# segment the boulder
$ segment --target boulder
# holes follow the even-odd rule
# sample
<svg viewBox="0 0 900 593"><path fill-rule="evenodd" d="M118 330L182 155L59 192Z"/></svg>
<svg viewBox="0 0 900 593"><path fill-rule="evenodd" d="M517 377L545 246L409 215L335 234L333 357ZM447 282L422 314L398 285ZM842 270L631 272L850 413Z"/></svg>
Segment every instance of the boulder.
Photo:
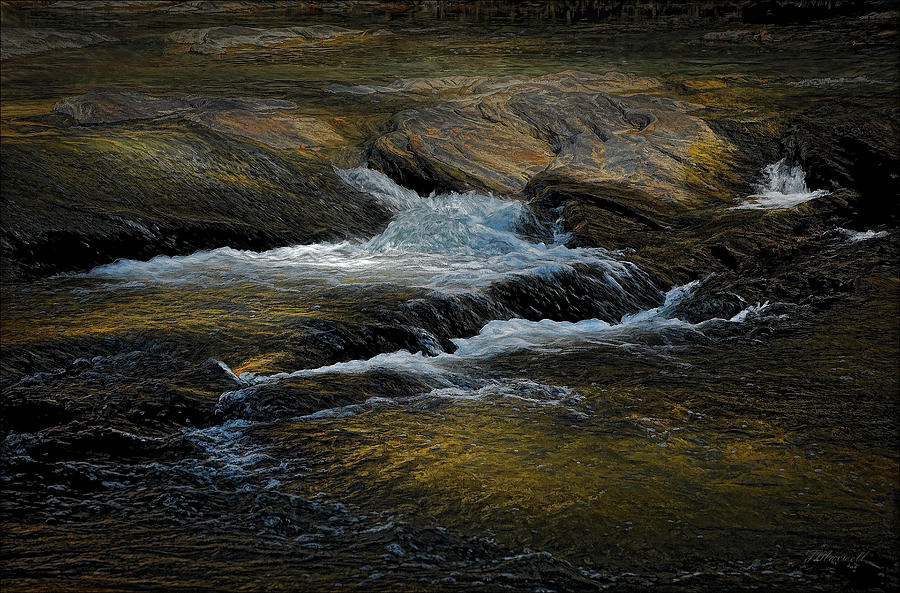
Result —
<svg viewBox="0 0 900 593"><path fill-rule="evenodd" d="M4 60L13 56L40 53L55 49L70 48L79 48L97 44L115 41L115 38L93 32L86 33L45 29L3 27L2 47L0 47L0 59Z"/></svg>
<svg viewBox="0 0 900 593"><path fill-rule="evenodd" d="M392 131L376 140L369 162L386 172L403 185L426 191L439 189L496 191L505 194L520 192L540 172L584 182L622 184L662 201L686 201L690 196L682 180L691 161L691 149L698 144L718 141L716 135L702 120L691 115L694 105L648 94L627 95L613 94L634 81L625 76L564 72L516 82L479 83L471 93L433 107L403 111L391 118Z"/></svg>

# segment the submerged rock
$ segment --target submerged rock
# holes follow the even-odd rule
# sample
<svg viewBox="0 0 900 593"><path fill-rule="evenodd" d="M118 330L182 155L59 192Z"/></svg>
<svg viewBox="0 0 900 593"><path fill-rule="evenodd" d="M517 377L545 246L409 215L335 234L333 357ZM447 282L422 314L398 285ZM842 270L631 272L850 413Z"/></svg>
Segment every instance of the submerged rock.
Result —
<svg viewBox="0 0 900 593"><path fill-rule="evenodd" d="M672 316L690 323L698 323L715 318L722 319L731 319L749 305L740 296L728 291L718 291L708 292L704 290L698 290L684 298L672 311Z"/></svg>
<svg viewBox="0 0 900 593"><path fill-rule="evenodd" d="M202 112L233 111L237 110L249 112L268 112L280 109L296 109L297 105L290 101L267 99L208 97L202 96L182 98L156 97L144 93L103 88L93 88L81 95L65 98L57 102L53 108L55 112L70 116L76 123L84 125L112 123L122 121L158 118L189 111Z"/></svg>
<svg viewBox="0 0 900 593"><path fill-rule="evenodd" d="M303 377L288 378L280 382L266 383L225 393L220 397L216 407L216 419L223 421L237 420L264 421L280 420L314 414L320 417L351 415L363 411L361 405L370 398L403 398L429 391L431 387L426 381L387 370L377 369L368 373L342 375L338 374L313 378Z"/></svg>
<svg viewBox="0 0 900 593"><path fill-rule="evenodd" d="M85 94L74 97L65 98L56 103L53 108L55 112L70 116L79 124L101 124L132 120L149 119L170 115L189 110L191 106L185 101L180 99L160 98L137 92L130 92L113 89L97 89L89 89Z"/></svg>
<svg viewBox="0 0 900 593"><path fill-rule="evenodd" d="M191 53L202 54L218 54L234 48L248 47L265 48L281 47L331 41L337 39L361 35L362 31L330 25L299 26L267 29L231 25L231 26L181 30L170 33L166 41L187 47Z"/></svg>
<svg viewBox="0 0 900 593"><path fill-rule="evenodd" d="M40 53L55 49L70 48L79 48L97 44L115 41L115 38L93 32L85 33L44 29L35 29L4 27L3 31L2 46L0 46L0 59L6 59L13 56Z"/></svg>
<svg viewBox="0 0 900 593"><path fill-rule="evenodd" d="M747 30L731 30L705 33L702 39L704 42L709 43L721 42L732 43L745 43L750 42L765 43L773 41L772 36L764 29L759 31Z"/></svg>
<svg viewBox="0 0 900 593"><path fill-rule="evenodd" d="M690 149L697 143L716 141L716 135L703 121L688 114L695 106L665 98L645 94L625 96L609 93L610 89L621 90L624 81L616 75L602 76L576 72L562 72L525 81L499 81L474 86L472 93L434 107L403 111L392 117L392 131L377 140L369 160L404 185L422 190L441 189L477 189L511 193L520 192L537 174L545 172L579 181L626 184L662 201L686 200L689 196L681 181L691 160Z"/></svg>

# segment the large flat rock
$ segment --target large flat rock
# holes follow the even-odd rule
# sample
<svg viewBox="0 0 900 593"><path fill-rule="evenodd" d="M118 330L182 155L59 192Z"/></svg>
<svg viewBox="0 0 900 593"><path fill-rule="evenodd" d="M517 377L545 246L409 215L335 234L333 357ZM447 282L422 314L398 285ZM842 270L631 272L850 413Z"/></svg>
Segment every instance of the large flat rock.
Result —
<svg viewBox="0 0 900 593"><path fill-rule="evenodd" d="M179 117L217 131L255 140L273 148L288 149L311 149L340 142L341 138L328 123L314 118L280 114L279 112L296 109L297 105L290 101L275 99L216 97L207 96L177 97L157 97L142 93L111 89L91 89L84 94L63 99L55 104L54 111L69 116L79 125L96 125L170 117Z"/></svg>
<svg viewBox="0 0 900 593"><path fill-rule="evenodd" d="M652 83L620 75L597 75L575 72L566 72L527 79L515 77L459 84L466 91L455 99L433 107L402 111L392 118L392 130L376 141L369 161L406 185L423 189L489 190L507 194L519 192L538 174L545 173L577 181L620 185L664 201L687 201L691 196L683 182L696 146L718 141L715 134L702 120L690 114L697 106L650 94L616 94L639 85L650 88Z"/></svg>

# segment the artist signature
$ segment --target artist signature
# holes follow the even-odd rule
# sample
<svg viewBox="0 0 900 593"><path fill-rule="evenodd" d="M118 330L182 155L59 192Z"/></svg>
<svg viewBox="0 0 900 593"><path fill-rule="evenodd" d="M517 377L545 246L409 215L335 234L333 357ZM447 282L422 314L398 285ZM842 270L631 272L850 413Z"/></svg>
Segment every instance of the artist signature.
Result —
<svg viewBox="0 0 900 593"><path fill-rule="evenodd" d="M868 551L857 553L847 553L839 551L819 550L810 550L807 554L805 561L808 564L826 564L836 566L846 567L850 569L856 569L866 558L869 554Z"/></svg>

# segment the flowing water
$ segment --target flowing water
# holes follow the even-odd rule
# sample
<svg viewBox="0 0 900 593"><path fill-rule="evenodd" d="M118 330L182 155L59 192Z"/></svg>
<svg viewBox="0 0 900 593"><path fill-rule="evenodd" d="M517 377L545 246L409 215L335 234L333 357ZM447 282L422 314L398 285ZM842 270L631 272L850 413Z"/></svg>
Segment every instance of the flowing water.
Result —
<svg viewBox="0 0 900 593"><path fill-rule="evenodd" d="M174 318L158 327L183 331L184 348L152 341L154 320L118 354L87 352L58 371L25 376L12 389L75 389L101 418L109 405L130 408L134 424L62 434L21 431L4 440L4 487L8 511L26 510L39 524L12 523L10 533L19 542L39 538L48 554L39 556L40 567L19 558L17 565L60 585L78 567L95 566L90 587L153 586L229 588L248 581L278 589L394 588L588 590L614 583L724 583L759 578L784 583L806 583L801 557L821 542L853 530L856 515L830 516L830 524L812 533L808 519L829 512L828 499L879 509L894 503L884 457L854 457L765 417L720 407L737 392L771 389L783 372L763 360L739 377L702 353L764 327L786 325L797 310L775 302L753 305L729 318L687 323L676 318L677 307L699 284L660 288L622 253L568 246L555 222L537 219L522 202L469 193L420 196L365 168L338 171L347 184L372 194L395 211L394 219L374 238L252 252L225 248L143 262L122 260L79 275L62 275L40 286L61 332L70 333L65 311L88 326L121 309ZM352 313L360 322L400 318L410 337L403 349L386 337L369 357L338 345L316 366L315 357L273 358L267 352L285 345L266 336L288 311L305 321ZM152 400L162 380L208 393L215 400L214 413L170 434L136 434L144 417L165 415ZM455 328L414 310L431 302L447 316L451 300L478 312L460 335L434 335ZM197 322L185 310L210 311L205 291L248 297L252 303ZM498 287L512 284L547 294L552 307L541 311ZM585 302L569 310L565 289L572 282L586 292ZM104 400L98 389L127 393L131 401ZM99 548L117 570L111 572L91 559ZM710 386L715 396L690 394L691 382ZM708 559L710 549L728 549L729 555ZM173 352L195 363L173 363Z"/></svg>
<svg viewBox="0 0 900 593"><path fill-rule="evenodd" d="M566 237L557 229L547 228L550 244L530 242L516 233L517 228L534 227L537 223L522 202L468 193L422 197L393 183L383 174L364 168L337 171L349 185L372 194L397 212L384 232L366 241L303 245L276 249L261 253L223 248L181 257L156 257L147 262L121 261L95 269L87 277L128 280L138 283L189 283L218 286L246 282L268 285L284 282L299 290L310 284L394 283L402 286L449 290L469 290L489 285L509 275L520 274L549 276L581 263L603 270L608 282L626 281L641 274L634 266L601 249L569 249L564 244Z"/></svg>
<svg viewBox="0 0 900 593"><path fill-rule="evenodd" d="M583 247L563 230L562 211L533 210L524 201L475 193L418 194L359 164L361 145L302 157L341 165L336 174L347 187L370 195L393 214L372 236L255 251L224 247L179 256L117 261L86 271L5 284L2 297L4 432L0 455L3 524L0 583L11 590L555 591L640 590L839 590L848 584L889 589L897 584L896 346L898 342L896 270L873 262L896 261L896 234L873 221L855 230L836 226L801 245L793 235L763 251L821 258L848 272L851 288L837 292L794 260L776 280L743 268L747 288L773 293L793 279L802 288L783 298L743 303L728 315L688 316L693 300L718 278L669 283L626 249ZM333 83L387 85L397 77L623 71L662 78L687 99L760 119L835 95L856 106L860 95L896 89L895 50L825 32L842 43L824 43L799 25L776 29L777 43L707 45L702 35L732 26L669 7L672 17L650 28L633 13L613 22L586 22L570 15L430 14L265 12L246 16L247 26L335 23L368 31L359 43L272 52L260 47L214 57L172 51L162 39L170 30L233 24L234 16L21 11L16 26L90 29L120 39L120 43L3 62L4 151L20 142L40 154L71 155L75 180L82 181L92 157L166 153L165 138L189 144L198 138L175 126L149 132L112 127L57 129L49 118L54 101L100 83L163 95L259 96L295 100L305 116L325 118L360 143L407 104L402 96L353 102L320 89ZM764 168L752 186L753 165L743 188L697 216L741 218L749 228L841 197L784 159ZM858 572L809 558L816 549L866 557L873 562ZM238 164L220 174L258 192L267 187ZM151 178L177 159L135 164ZM731 245L713 221L714 244Z"/></svg>

